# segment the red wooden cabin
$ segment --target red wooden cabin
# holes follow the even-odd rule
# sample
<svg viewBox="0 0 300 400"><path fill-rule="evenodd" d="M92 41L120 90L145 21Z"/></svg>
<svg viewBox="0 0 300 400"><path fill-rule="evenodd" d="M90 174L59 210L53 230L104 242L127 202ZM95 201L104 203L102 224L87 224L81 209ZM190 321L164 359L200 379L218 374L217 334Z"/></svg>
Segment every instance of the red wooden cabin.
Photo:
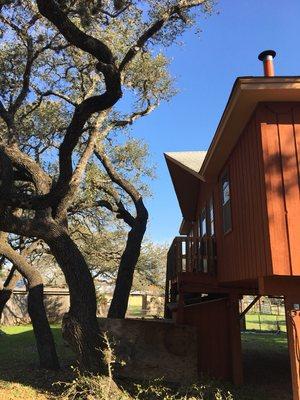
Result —
<svg viewBox="0 0 300 400"><path fill-rule="evenodd" d="M300 195L300 77L283 77L266 76L262 77L243 77L237 78L214 137L207 152L165 153L166 160L183 217L179 237L175 238L169 250L166 285L166 316L171 317L178 323L190 324L198 327L199 337L199 372L212 375L219 378L232 378L237 385L243 381L242 366L240 328L239 299L245 294L276 296L284 296L285 300L294 400L300 400ZM271 75L265 63L266 74ZM267 52L267 60L273 59Z"/></svg>

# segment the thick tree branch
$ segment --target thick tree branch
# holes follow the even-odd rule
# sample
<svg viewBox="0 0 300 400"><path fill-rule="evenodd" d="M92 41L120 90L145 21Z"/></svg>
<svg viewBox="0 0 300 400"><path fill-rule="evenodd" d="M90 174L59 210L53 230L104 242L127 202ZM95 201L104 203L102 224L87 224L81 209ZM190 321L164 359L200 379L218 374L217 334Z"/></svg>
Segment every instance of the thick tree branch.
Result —
<svg viewBox="0 0 300 400"><path fill-rule="evenodd" d="M16 144L14 144L5 146L0 144L0 151L5 154L10 160L12 164L16 165L19 169L27 171L27 172L32 179L34 183L39 194L45 194L49 192L51 185L51 179L47 173L30 157L26 154L21 151Z"/></svg>
<svg viewBox="0 0 300 400"><path fill-rule="evenodd" d="M53 0L44 1L42 0L37 0L38 8L42 15L55 25L59 31L69 43L86 52L93 56L98 60L97 69L103 73L106 87L106 92L101 95L91 97L86 99L80 104L76 106L71 122L59 150L59 177L57 183L49 196L53 198L58 203L66 194L68 190L68 186L72 177L72 153L81 135L85 124L94 113L100 112L110 108L119 100L122 95L121 88L120 74L115 64L115 61L112 53L107 45L101 41L81 31L67 16L60 8L57 2Z"/></svg>
<svg viewBox="0 0 300 400"><path fill-rule="evenodd" d="M99 129L106 117L109 111L104 111L106 112L101 113L96 120L95 125L91 133L90 133L88 141L84 151L76 167L69 184L67 192L59 204L55 215L59 218L64 216L69 206L72 201L77 190L79 186L89 160L94 151L95 143L98 138L99 134Z"/></svg>
<svg viewBox="0 0 300 400"><path fill-rule="evenodd" d="M37 237L44 240L48 237L51 232L51 228L55 230L55 226L54 221L43 219L44 220L20 217L12 214L12 213L8 211L1 214L0 223L0 229L1 231L31 238Z"/></svg>
<svg viewBox="0 0 300 400"><path fill-rule="evenodd" d="M186 0L182 0L175 5L171 7L164 12L159 19L153 22L130 48L125 55L119 66L119 71L122 72L129 62L130 63L137 53L144 47L148 40L155 36L170 19L177 15L178 17L182 19L180 15L181 11L198 6L205 3L207 0L190 1Z"/></svg>
<svg viewBox="0 0 300 400"><path fill-rule="evenodd" d="M121 176L116 170L112 164L102 148L98 145L96 145L95 152L95 154L98 159L104 167L107 173L111 180L121 188L130 196L134 203L135 204L140 200L141 196L140 194L130 182L122 177Z"/></svg>
<svg viewBox="0 0 300 400"><path fill-rule="evenodd" d="M117 219L121 219L132 228L135 224L135 219L132 215L125 207L117 191L112 187L101 190L103 190L110 196L111 196L114 202L114 205L107 200L100 200L95 203L95 206L103 207L107 209L116 214Z"/></svg>
<svg viewBox="0 0 300 400"><path fill-rule="evenodd" d="M94 56L101 64L114 65L114 58L112 52L106 44L80 30L76 25L71 22L63 11L59 7L58 3L54 0L37 0L38 9L42 15L56 26L59 31L66 39L69 43Z"/></svg>
<svg viewBox="0 0 300 400"><path fill-rule="evenodd" d="M124 127L128 125L132 125L138 118L145 116L151 113L157 106L157 104L151 104L149 100L145 109L138 111L133 113L125 119L123 120L118 120L112 121L112 125L111 129L114 127Z"/></svg>
<svg viewBox="0 0 300 400"><path fill-rule="evenodd" d="M2 210L2 205L1 203L4 203L6 198L7 200L10 196L12 191L13 181L13 170L11 161L4 151L3 152L0 147L0 173L1 179L0 190L0 213Z"/></svg>
<svg viewBox="0 0 300 400"><path fill-rule="evenodd" d="M34 287L38 285L42 285L43 283L41 276L37 273L36 269L29 264L23 256L16 251L7 243L6 239L2 236L0 239L0 253L4 255L15 267L18 271L20 273L26 278L29 284L29 287Z"/></svg>
<svg viewBox="0 0 300 400"><path fill-rule="evenodd" d="M75 107L78 105L77 103L73 102L70 98L65 95L64 95L61 93L56 92L52 91L47 91L44 93L40 93L41 99L41 101L43 97L52 96L54 96L62 99L71 105Z"/></svg>

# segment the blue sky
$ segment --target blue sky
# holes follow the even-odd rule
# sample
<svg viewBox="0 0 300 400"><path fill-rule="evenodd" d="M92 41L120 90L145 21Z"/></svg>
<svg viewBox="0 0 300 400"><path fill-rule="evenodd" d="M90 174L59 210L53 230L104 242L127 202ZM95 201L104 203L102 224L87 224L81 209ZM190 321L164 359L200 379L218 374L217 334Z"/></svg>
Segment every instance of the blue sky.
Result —
<svg viewBox="0 0 300 400"><path fill-rule="evenodd" d="M151 183L153 198L147 200L150 217L148 236L156 242L168 242L177 235L181 218L181 214L163 156L165 151L207 150L225 106L236 76L255 76L262 75L262 64L256 59L259 52L268 48L276 50L275 75L300 75L300 23L300 0L289 0L285 2L278 0L220 0L216 7L218 14L199 21L202 32L200 37L191 31L184 36L185 45L180 47L174 46L168 50L168 55L172 58L171 73L175 75L180 93L169 103L162 104L152 115L137 122L134 127L134 136L144 138L150 147L152 159L157 164L157 179Z"/></svg>

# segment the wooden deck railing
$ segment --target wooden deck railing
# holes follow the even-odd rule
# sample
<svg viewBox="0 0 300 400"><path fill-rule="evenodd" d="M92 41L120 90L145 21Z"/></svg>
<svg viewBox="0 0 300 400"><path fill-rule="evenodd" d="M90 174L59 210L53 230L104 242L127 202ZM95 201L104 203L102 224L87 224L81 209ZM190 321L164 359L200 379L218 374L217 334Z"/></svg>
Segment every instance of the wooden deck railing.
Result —
<svg viewBox="0 0 300 400"><path fill-rule="evenodd" d="M215 238L210 236L205 236L201 238L194 238L181 236L175 238L172 243L168 252L167 261L166 281L165 292L165 317L170 319L171 313L168 307L169 303L176 303L178 291L177 283L179 274L186 272L192 273L199 276L201 274L207 278L216 276L217 270L217 263Z"/></svg>
<svg viewBox="0 0 300 400"><path fill-rule="evenodd" d="M216 247L214 238L210 236L205 236L201 238L183 237L176 237L173 241L168 253L167 262L167 279L171 281L177 278L178 274L182 272L205 273L212 275L216 275Z"/></svg>

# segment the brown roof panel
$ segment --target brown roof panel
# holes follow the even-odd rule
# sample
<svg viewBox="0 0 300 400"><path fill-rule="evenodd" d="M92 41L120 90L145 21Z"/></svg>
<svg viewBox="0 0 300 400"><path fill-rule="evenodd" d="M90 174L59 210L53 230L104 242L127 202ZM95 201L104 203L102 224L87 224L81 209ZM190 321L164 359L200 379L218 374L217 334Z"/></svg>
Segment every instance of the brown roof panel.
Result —
<svg viewBox="0 0 300 400"><path fill-rule="evenodd" d="M165 153L165 157L176 194L183 217L186 221L193 221L195 216L200 185L201 180L197 171L199 171L206 153L204 152L178 152L174 153Z"/></svg>

